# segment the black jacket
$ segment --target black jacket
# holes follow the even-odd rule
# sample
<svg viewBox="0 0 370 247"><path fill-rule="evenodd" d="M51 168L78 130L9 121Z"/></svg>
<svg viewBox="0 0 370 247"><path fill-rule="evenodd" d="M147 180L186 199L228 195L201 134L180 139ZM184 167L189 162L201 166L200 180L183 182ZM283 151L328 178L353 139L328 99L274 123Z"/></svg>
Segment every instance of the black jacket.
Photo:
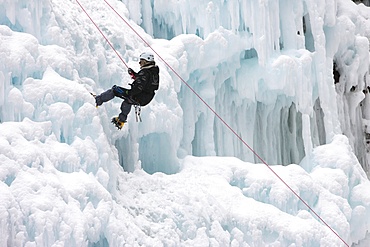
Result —
<svg viewBox="0 0 370 247"><path fill-rule="evenodd" d="M135 81L131 84L131 88L128 93L131 98L136 101L142 106L147 105L153 98L155 94L155 90L158 90L159 84L159 67L154 64L147 64L137 73L135 73Z"/></svg>

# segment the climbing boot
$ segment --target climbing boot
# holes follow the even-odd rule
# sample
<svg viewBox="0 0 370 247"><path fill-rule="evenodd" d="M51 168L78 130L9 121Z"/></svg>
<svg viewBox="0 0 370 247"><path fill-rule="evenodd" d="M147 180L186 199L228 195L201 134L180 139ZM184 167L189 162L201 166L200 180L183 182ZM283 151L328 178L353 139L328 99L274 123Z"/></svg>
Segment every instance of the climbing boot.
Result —
<svg viewBox="0 0 370 247"><path fill-rule="evenodd" d="M111 122L120 130L125 125L123 124L127 121L120 121L118 117L114 117L115 118L112 118Z"/></svg>

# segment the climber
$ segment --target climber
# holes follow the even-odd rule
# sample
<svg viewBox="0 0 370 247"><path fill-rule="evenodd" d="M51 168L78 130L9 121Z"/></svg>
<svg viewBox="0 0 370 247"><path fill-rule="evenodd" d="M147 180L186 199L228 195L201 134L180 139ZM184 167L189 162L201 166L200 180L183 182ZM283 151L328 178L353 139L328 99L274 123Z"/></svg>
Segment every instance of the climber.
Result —
<svg viewBox="0 0 370 247"><path fill-rule="evenodd" d="M128 72L134 81L131 85L131 89L128 89L114 85L112 88L106 91L99 95L95 96L96 106L97 107L110 100L115 97L119 97L125 100L121 103L121 112L118 116L112 119L112 123L115 124L118 129L121 129L126 121L128 115L131 109L131 105L140 106L144 106L148 104L153 98L157 89L158 91L159 83L159 69L154 60L154 55L147 52L145 52L140 55L140 70L137 74L132 68L128 68Z"/></svg>

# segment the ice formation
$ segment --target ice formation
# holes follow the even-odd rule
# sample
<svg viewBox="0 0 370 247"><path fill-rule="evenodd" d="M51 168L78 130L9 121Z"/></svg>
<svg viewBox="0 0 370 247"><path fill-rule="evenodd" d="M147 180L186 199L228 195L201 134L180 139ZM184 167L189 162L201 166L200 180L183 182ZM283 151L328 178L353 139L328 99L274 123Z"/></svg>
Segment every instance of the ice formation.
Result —
<svg viewBox="0 0 370 247"><path fill-rule="evenodd" d="M370 137L369 64L370 12L367 6L347 0L281 0L259 1L251 0L147 1L125 0L118 1L56 0L0 1L0 246L280 246L368 246L370 225L369 160ZM161 84L153 102L142 110L143 123L136 123L133 111L124 130L118 131L109 122L118 112L121 100L116 99L96 109L90 92L100 93L116 84L129 87L130 79L126 68L78 4L79 2L130 67L138 71L137 55L150 49L112 10L106 1L136 30L164 60L155 57L161 71ZM254 151L330 226L324 224L244 145L224 125L180 80L185 80ZM167 67L166 61L176 72Z"/></svg>

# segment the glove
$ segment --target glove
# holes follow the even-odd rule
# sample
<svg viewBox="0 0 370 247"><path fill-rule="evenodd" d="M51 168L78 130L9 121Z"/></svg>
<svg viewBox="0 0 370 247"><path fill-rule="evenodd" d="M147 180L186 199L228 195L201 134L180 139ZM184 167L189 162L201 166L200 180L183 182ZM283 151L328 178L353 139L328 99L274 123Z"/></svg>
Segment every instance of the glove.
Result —
<svg viewBox="0 0 370 247"><path fill-rule="evenodd" d="M130 78L134 79L136 78L135 74L137 73L133 70L134 69L128 68L128 74L132 77Z"/></svg>

